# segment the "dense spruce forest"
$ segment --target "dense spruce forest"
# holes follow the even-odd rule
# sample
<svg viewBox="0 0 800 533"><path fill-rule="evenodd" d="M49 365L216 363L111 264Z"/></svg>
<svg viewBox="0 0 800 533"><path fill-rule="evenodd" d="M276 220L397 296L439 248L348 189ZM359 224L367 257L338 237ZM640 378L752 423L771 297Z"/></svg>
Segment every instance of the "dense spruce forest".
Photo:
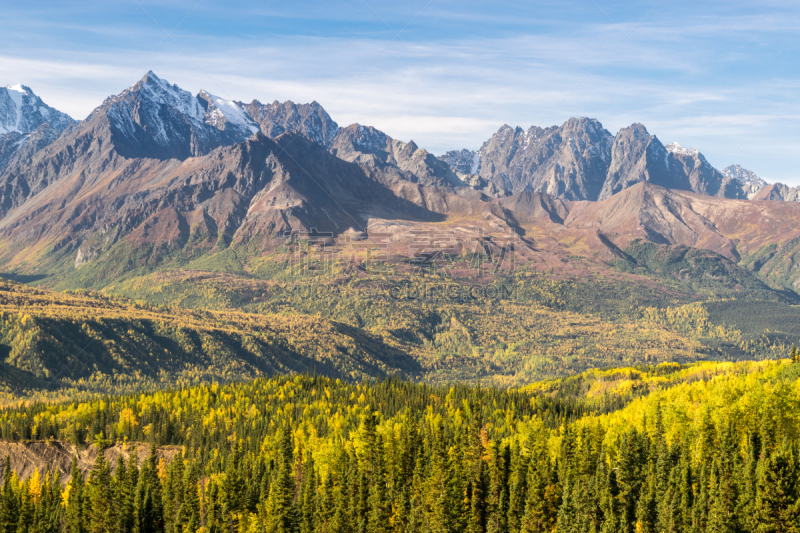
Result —
<svg viewBox="0 0 800 533"><path fill-rule="evenodd" d="M64 403L19 403L0 412L2 438L12 441L68 441L99 450L92 469L84 474L74 461L71 473L42 469L22 480L6 461L0 504L0 531L7 532L393 532L791 532L800 530L800 358L793 349L790 360L741 363L674 364L591 372L572 378L541 383L515 390L465 386L439 387L392 379L355 384L311 375L285 376L227 385L207 384L189 388ZM103 449L123 449L134 441L149 441L152 452L140 465L134 456L108 461ZM168 460L165 449L176 451Z"/></svg>

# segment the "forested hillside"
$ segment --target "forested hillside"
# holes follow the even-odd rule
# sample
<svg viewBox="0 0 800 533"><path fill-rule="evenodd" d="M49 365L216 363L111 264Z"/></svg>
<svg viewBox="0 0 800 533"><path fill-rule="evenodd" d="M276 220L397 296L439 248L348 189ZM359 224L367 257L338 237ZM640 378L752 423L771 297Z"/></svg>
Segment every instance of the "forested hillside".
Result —
<svg viewBox="0 0 800 533"><path fill-rule="evenodd" d="M359 329L320 318L297 315L260 315L237 312L191 311L179 308L154 307L141 302L80 292L68 294L38 290L11 283L0 283L0 345L3 361L0 371L4 401L37 394L70 395L81 392L153 390L167 386L218 380L239 380L278 373L318 371L336 377L359 379L369 376L399 375L414 376L419 370L419 364L406 353Z"/></svg>
<svg viewBox="0 0 800 533"><path fill-rule="evenodd" d="M678 287L671 291L645 280L633 286L610 282L575 283L523 271L486 286L435 276L401 277L378 283L370 279L348 278L335 283L322 280L236 282L227 277L177 279L162 286L150 284L143 295L131 284L126 291L136 299L85 291L53 292L10 282L0 283L0 378L5 402L21 397L56 398L82 393L140 391L217 380L224 382L291 372L314 372L347 380L393 376L440 384L463 380L508 387L604 367L705 360L769 359L783 356L800 338L800 309L779 300L700 300Z"/></svg>
<svg viewBox="0 0 800 533"><path fill-rule="evenodd" d="M0 527L4 531L133 531L354 532L358 531L463 532L638 532L797 531L800 524L798 437L800 433L800 365L794 351L790 361L729 364L665 365L598 372L515 391L460 386L434 387L395 380L352 384L310 375L256 380L247 384L216 385L71 403L20 405L0 412L0 427L5 440L60 439L102 447L144 439L153 445L150 457L141 463L121 457L112 465L101 452L86 477L75 464L69 475L41 470L22 480L7 463L0 500ZM156 453L158 445L180 445L180 452L167 461Z"/></svg>

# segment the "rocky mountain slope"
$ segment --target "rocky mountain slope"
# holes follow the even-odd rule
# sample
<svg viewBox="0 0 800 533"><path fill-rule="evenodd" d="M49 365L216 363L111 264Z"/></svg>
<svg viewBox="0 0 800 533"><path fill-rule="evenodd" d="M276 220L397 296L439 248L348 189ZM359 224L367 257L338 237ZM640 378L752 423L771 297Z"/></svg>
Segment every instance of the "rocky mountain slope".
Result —
<svg viewBox="0 0 800 533"><path fill-rule="evenodd" d="M750 197L754 200L764 200L783 201L800 202L800 187L793 187L780 183L776 183L774 184L768 184L755 191Z"/></svg>
<svg viewBox="0 0 800 533"><path fill-rule="evenodd" d="M62 441L41 441L23 442L0 441L0 455L9 459L10 467L23 479L30 477L38 470L39 473L49 471L53 476L57 472L62 483L67 484L71 478L71 470L73 457L86 480L98 456L98 447L94 444L85 447ZM104 455L112 469L116 468L118 458L123 457L126 461L135 460L138 466L144 463L150 452L150 446L144 443L127 443L125 444L116 444L103 450ZM181 449L177 446L165 446L157 448L157 456L167 461L171 460Z"/></svg>
<svg viewBox="0 0 800 533"><path fill-rule="evenodd" d="M383 170L398 169L405 179L425 185L450 186L457 187L465 185L449 166L425 150L420 148L412 141L407 143L393 139L374 127L355 124L339 130L332 142L331 153L342 160Z"/></svg>
<svg viewBox="0 0 800 533"><path fill-rule="evenodd" d="M72 256L76 267L109 253L116 258L118 273L135 266L156 265L175 252L190 255L223 249L233 242L241 245L254 244L259 249L268 249L288 231L308 231L313 228L338 234L350 228L365 228L370 216L388 219L434 220L441 217L423 207L400 197L391 188L402 176L382 175L377 179L370 169L338 159L313 142L297 134L285 134L273 140L258 133L246 142L216 149L208 155L183 160L127 159L109 150L100 166L88 153L50 180L49 188L27 199L0 222L0 231L11 248L6 251L5 260L12 263L21 258L20 251L44 242L52 242L52 258Z"/></svg>

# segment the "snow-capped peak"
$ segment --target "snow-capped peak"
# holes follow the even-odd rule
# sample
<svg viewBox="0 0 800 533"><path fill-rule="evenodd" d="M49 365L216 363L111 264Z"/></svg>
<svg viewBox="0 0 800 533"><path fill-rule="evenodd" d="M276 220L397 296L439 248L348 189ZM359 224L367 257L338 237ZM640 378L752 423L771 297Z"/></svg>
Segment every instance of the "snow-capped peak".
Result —
<svg viewBox="0 0 800 533"><path fill-rule="evenodd" d="M26 134L35 130L44 123L50 123L56 130L61 130L74 121L70 117L48 106L28 87L21 84L0 87L0 135L14 132L22 134Z"/></svg>
<svg viewBox="0 0 800 533"><path fill-rule="evenodd" d="M119 139L126 139L125 143L120 142L119 147L127 157L182 158L203 155L220 146L226 146L245 141L259 129L247 112L238 104L202 91L197 96L161 78L149 71L141 80L118 95L106 100L101 109L105 112Z"/></svg>
<svg viewBox="0 0 800 533"><path fill-rule="evenodd" d="M676 153L682 155L686 155L694 157L698 156L699 152L697 149L691 148L688 149L683 147L679 144L676 141L665 146L666 150L670 153Z"/></svg>
<svg viewBox="0 0 800 533"><path fill-rule="evenodd" d="M162 104L173 108L180 113L193 119L202 120L205 113L197 100L190 92L180 88L176 85L172 85L166 80L160 78L150 70L131 90L139 93L140 97L144 98L156 104Z"/></svg>
<svg viewBox="0 0 800 533"><path fill-rule="evenodd" d="M246 111L236 102L219 97L205 91L201 90L197 98L204 100L208 105L205 119L206 123L211 125L219 129L224 129L232 125L247 129L252 133L259 131L259 127Z"/></svg>
<svg viewBox="0 0 800 533"><path fill-rule="evenodd" d="M751 187L758 188L765 186L769 183L750 170L744 168L737 164L735 164L727 167L722 171L725 176L731 178L735 179L740 182Z"/></svg>

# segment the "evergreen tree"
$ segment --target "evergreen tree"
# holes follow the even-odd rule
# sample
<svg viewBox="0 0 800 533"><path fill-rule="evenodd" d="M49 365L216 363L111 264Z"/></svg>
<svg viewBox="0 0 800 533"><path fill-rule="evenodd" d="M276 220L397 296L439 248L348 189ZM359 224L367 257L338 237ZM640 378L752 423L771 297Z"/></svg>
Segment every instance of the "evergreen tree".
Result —
<svg viewBox="0 0 800 533"><path fill-rule="evenodd" d="M798 490L798 475L797 452L796 447L784 442L775 452L762 459L763 463L759 469L755 507L755 513L757 517L756 532L761 533L797 533L800 529L800 504Z"/></svg>
<svg viewBox="0 0 800 533"><path fill-rule="evenodd" d="M740 525L742 530L747 531L755 531L757 525L756 512L757 482L757 472L761 450L758 434L754 432L749 432L747 440L747 444L745 452L745 460L742 467L741 478L739 483L740 491L736 512L740 519Z"/></svg>
<svg viewBox="0 0 800 533"><path fill-rule="evenodd" d="M231 530L238 530L238 522L240 514L244 509L246 490L246 485L245 480L241 473L240 468L242 457L242 443L237 441L228 457L225 473L225 478L223 488L223 510Z"/></svg>
<svg viewBox="0 0 800 533"><path fill-rule="evenodd" d="M527 475L528 465L527 458L520 453L520 446L515 444L513 448L511 461L514 466L514 470L509 483L509 508L508 512L507 525L509 533L519 533L521 528L521 524L525 509L525 504L527 497Z"/></svg>
<svg viewBox="0 0 800 533"><path fill-rule="evenodd" d="M620 442L619 455L617 463L617 481L619 488L619 527L621 532L631 533L635 530L637 504L643 479L643 460L639 433L635 428L623 434Z"/></svg>
<svg viewBox="0 0 800 533"><path fill-rule="evenodd" d="M188 532L197 531L200 526L200 501L198 493L198 485L199 481L197 471L197 466L193 464L186 471L182 486L183 494L182 503L180 513L184 530Z"/></svg>
<svg viewBox="0 0 800 533"><path fill-rule="evenodd" d="M278 463L274 481L270 485L270 491L266 510L267 530L274 533L296 533L299 528L298 515L294 500L295 492L294 478L292 474L293 466L293 450L294 446L290 429L285 427L280 440Z"/></svg>
<svg viewBox="0 0 800 533"><path fill-rule="evenodd" d="M444 429L440 423L433 429L431 437L431 454L430 471L425 492L425 504L428 526L431 533L447 533L453 530L455 519L453 512L456 508L456 498L452 491L451 471L449 461L444 442Z"/></svg>
<svg viewBox="0 0 800 533"><path fill-rule="evenodd" d="M69 533L85 533L84 510L84 484L83 475L78 467L77 458L73 455L68 492L69 492L66 513L66 520Z"/></svg>
<svg viewBox="0 0 800 533"><path fill-rule="evenodd" d="M19 504L12 485L12 479L13 475L10 465L10 457L6 456L3 476L2 499L0 502L0 533L15 533L17 528Z"/></svg>
<svg viewBox="0 0 800 533"><path fill-rule="evenodd" d="M89 476L88 482L85 488L88 505L85 511L86 519L86 533L106 533L112 531L116 522L114 514L115 506L113 500L111 477L109 465L105 458L104 450L98 446L98 454Z"/></svg>
<svg viewBox="0 0 800 533"><path fill-rule="evenodd" d="M522 533L543 533L551 530L551 525L550 514L552 510L549 506L548 496L547 498L548 475L547 468L531 459L529 466L527 481L528 490L521 527Z"/></svg>
<svg viewBox="0 0 800 533"><path fill-rule="evenodd" d="M21 484L18 497L18 518L16 531L19 533L28 533L32 527L34 522L34 516L35 512L34 505L30 491L30 484L31 480L30 478Z"/></svg>
<svg viewBox="0 0 800 533"><path fill-rule="evenodd" d="M158 473L158 458L155 446L151 446L150 454L143 464L138 474L138 481L135 489L134 506L134 533L163 533L164 529L162 488Z"/></svg>
<svg viewBox="0 0 800 533"><path fill-rule="evenodd" d="M316 521L318 517L316 508L317 498L317 480L313 458L309 450L303 466L303 474L302 485L300 490L301 498L301 507L300 514L301 522L300 533L314 533L317 529Z"/></svg>

